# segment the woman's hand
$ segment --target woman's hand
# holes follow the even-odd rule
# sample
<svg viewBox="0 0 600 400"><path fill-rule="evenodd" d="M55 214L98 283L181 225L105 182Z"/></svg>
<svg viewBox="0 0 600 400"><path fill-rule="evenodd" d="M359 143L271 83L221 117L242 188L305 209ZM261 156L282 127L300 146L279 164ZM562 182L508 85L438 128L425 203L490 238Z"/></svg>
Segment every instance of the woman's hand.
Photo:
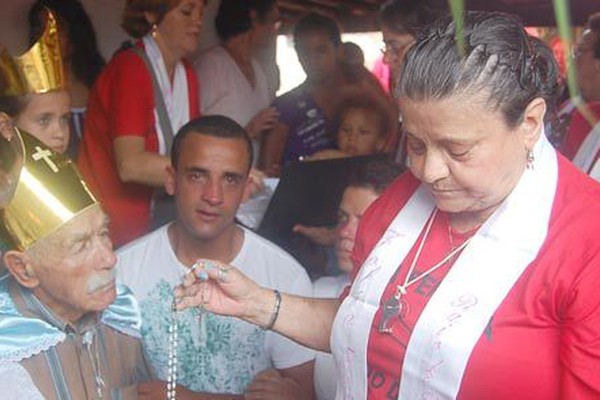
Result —
<svg viewBox="0 0 600 400"><path fill-rule="evenodd" d="M176 305L177 309L181 310L191 307L201 307L216 314L238 317L260 326L266 326L269 320L271 311L273 308L274 298L271 290L264 289L248 278L236 268L213 260L199 260L195 269L186 275L182 285L175 289Z"/></svg>
<svg viewBox="0 0 600 400"><path fill-rule="evenodd" d="M247 134L253 139L257 138L262 132L268 130L272 129L277 121L278 121L279 113L275 107L270 107L262 110L253 117L246 127Z"/></svg>

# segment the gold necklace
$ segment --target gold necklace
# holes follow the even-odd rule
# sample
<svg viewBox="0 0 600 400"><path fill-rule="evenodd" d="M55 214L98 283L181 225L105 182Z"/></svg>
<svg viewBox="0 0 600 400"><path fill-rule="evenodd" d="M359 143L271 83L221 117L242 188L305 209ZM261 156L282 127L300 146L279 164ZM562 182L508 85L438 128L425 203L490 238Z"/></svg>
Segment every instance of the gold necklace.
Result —
<svg viewBox="0 0 600 400"><path fill-rule="evenodd" d="M380 333L392 333L392 328L388 325L392 319L397 316L401 317L406 314L408 307L408 303L401 297L407 294L407 288L437 270L468 245L472 239L472 236L456 248L452 250L440 261L432 266L424 272L411 279L411 276L422 251L438 211L437 207L433 213L427 224L425 232L420 242L416 253L412 261L408 272L402 285L397 285L395 293L383 304L383 314L378 329Z"/></svg>

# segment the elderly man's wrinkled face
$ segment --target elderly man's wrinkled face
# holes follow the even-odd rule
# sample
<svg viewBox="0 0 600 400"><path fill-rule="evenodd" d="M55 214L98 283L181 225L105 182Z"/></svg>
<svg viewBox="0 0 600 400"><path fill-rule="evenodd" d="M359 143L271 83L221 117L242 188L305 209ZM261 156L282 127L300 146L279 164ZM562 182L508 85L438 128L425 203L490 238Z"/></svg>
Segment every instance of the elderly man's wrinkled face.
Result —
<svg viewBox="0 0 600 400"><path fill-rule="evenodd" d="M463 95L442 100L418 101L402 98L400 104L404 118L403 129L407 137L407 148L410 159L410 168L413 174L429 188L439 209L463 217L486 218L512 190L520 178L527 164L527 150L532 149L541 129L545 107L543 100L537 98L531 102L523 117L523 121L513 128L508 127L501 111L491 111L480 98L485 96Z"/></svg>
<svg viewBox="0 0 600 400"><path fill-rule="evenodd" d="M75 321L88 312L105 310L116 298L114 265L117 261L109 237L108 218L98 205L94 205L81 213L63 227L31 249L31 269L40 283L33 290L37 297L61 317L70 321Z"/></svg>

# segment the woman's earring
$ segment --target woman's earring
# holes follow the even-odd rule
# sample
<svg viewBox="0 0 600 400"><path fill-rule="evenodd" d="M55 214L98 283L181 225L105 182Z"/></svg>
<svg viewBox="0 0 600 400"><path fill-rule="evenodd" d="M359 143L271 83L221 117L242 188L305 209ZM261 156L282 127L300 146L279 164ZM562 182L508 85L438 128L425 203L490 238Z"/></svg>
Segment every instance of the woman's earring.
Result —
<svg viewBox="0 0 600 400"><path fill-rule="evenodd" d="M527 151L527 156L526 160L527 160L526 168L532 170L534 169L534 164L535 158L533 152L530 150Z"/></svg>
<svg viewBox="0 0 600 400"><path fill-rule="evenodd" d="M156 37L158 33L158 28L156 23L153 23L151 27L151 36L156 39Z"/></svg>

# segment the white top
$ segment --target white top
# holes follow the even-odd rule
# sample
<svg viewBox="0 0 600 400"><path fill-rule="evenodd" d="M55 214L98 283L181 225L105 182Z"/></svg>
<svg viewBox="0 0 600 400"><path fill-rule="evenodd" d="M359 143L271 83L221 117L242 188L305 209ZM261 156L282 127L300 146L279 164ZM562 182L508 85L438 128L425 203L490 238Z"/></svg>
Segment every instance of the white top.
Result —
<svg viewBox="0 0 600 400"><path fill-rule="evenodd" d="M255 79L255 87L252 86L228 52L221 46L216 46L201 54L194 65L200 81L201 98L201 115L211 115L216 114L228 116L244 127L261 110L268 107L271 101L266 76L259 63L253 59L252 63Z"/></svg>
<svg viewBox="0 0 600 400"><path fill-rule="evenodd" d="M271 331L265 331L258 327L235 318L204 314L201 324L197 318L199 311L195 308L179 313L178 367L178 383L194 391L241 394L257 373L268 368L285 369L305 363L314 358L315 353ZM170 244L166 225L118 250L117 279L130 287L139 302L142 315L142 337L146 355L159 379L167 380L168 339L168 329L172 314L170 310L173 299L172 293L175 286L179 284L186 270L185 266L179 262ZM278 247L244 228L244 241L239 253L231 263L260 285L296 295L308 296L312 294L311 283L305 271L293 258Z"/></svg>
<svg viewBox="0 0 600 400"><path fill-rule="evenodd" d="M333 356L329 353L317 352L315 362L314 379L315 391L317 400L334 400L336 395L336 390L337 370ZM348 273L336 276L328 276L320 278L313 283L313 294L315 298L338 298L346 286L350 284L350 279Z"/></svg>

